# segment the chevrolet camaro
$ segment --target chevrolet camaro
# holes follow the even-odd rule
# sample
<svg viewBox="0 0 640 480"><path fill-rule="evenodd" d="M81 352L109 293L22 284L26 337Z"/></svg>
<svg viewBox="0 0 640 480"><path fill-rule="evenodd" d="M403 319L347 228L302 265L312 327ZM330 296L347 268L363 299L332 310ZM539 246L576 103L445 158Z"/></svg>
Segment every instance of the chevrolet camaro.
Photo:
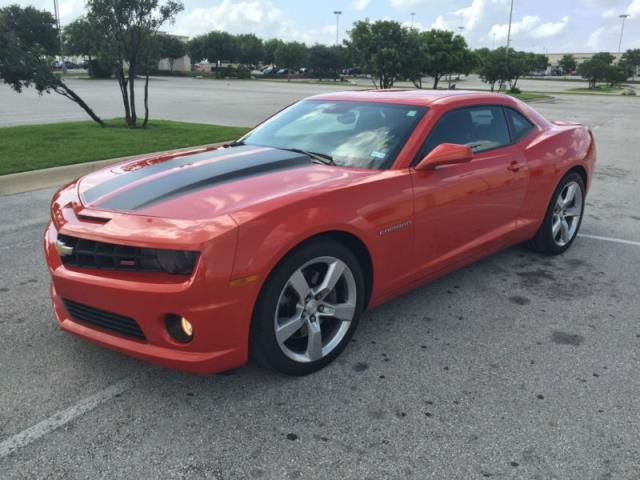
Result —
<svg viewBox="0 0 640 480"><path fill-rule="evenodd" d="M60 328L94 343L164 366L203 374L230 369L251 360L288 374L308 374L328 364L348 345L362 313L419 285L501 249L524 242L543 254L559 254L570 248L579 230L596 157L594 139L589 128L577 123L548 121L530 106L505 95L476 92L387 90L332 93L308 98L281 111L233 143L126 161L94 172L59 189L51 203L51 220L45 232L44 248L51 279L53 309Z"/></svg>

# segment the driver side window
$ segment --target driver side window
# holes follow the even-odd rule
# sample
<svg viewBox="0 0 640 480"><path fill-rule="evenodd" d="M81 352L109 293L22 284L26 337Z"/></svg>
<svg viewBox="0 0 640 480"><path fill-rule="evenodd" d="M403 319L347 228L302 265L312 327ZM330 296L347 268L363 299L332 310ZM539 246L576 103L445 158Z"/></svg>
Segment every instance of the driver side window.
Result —
<svg viewBox="0 0 640 480"><path fill-rule="evenodd" d="M418 161L431 152L434 148L443 143L461 144L470 146L475 154L511 144L508 128L502 106L479 106L458 109L445 113L438 121L432 129L418 155Z"/></svg>

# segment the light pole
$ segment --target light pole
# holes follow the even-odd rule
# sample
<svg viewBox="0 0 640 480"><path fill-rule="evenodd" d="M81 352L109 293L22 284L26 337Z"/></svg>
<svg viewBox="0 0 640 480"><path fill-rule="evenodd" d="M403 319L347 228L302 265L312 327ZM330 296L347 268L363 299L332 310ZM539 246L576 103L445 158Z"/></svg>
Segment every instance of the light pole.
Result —
<svg viewBox="0 0 640 480"><path fill-rule="evenodd" d="M463 38L464 36L464 31L465 27L463 26L458 26L459 32L460 30L460 34Z"/></svg>
<svg viewBox="0 0 640 480"><path fill-rule="evenodd" d="M495 47L496 34L495 31L492 35L493 39L492 40L492 49L496 48Z"/></svg>
<svg viewBox="0 0 640 480"><path fill-rule="evenodd" d="M620 57L624 30L624 27L626 19L627 18L631 16L628 14L622 14L618 17L622 19L622 22L620 36L618 50L618 57ZM620 58L618 58L619 62Z"/></svg>
<svg viewBox="0 0 640 480"><path fill-rule="evenodd" d="M415 12L411 12L410 14L411 18L411 28L415 27L414 26L414 22Z"/></svg>
<svg viewBox="0 0 640 480"><path fill-rule="evenodd" d="M58 4L58 0L54 0L54 12L56 20L56 24L58 29L61 64L63 74L66 74L66 66L64 61L63 42L63 35L61 27L59 9Z"/></svg>
<svg viewBox="0 0 640 480"><path fill-rule="evenodd" d="M507 42L506 48L507 50L507 55L509 50L511 37L512 20L513 8L514 0L511 0L508 29Z"/></svg>
<svg viewBox="0 0 640 480"><path fill-rule="evenodd" d="M342 13L342 11L337 10L333 12L336 17L336 46L339 46L339 17Z"/></svg>

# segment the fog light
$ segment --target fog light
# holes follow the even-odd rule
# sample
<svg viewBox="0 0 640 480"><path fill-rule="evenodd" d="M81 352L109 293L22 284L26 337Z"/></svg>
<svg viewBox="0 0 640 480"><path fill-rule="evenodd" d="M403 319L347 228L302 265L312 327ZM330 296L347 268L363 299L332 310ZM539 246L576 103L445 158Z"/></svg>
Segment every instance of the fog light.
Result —
<svg viewBox="0 0 640 480"><path fill-rule="evenodd" d="M168 314L165 318L165 326L168 332L173 339L181 343L187 343L191 341L193 337L193 325L185 318L175 314Z"/></svg>
<svg viewBox="0 0 640 480"><path fill-rule="evenodd" d="M191 337L193 332L192 326L191 324L186 318L182 317L181 320L181 326L183 333L184 333L189 337Z"/></svg>

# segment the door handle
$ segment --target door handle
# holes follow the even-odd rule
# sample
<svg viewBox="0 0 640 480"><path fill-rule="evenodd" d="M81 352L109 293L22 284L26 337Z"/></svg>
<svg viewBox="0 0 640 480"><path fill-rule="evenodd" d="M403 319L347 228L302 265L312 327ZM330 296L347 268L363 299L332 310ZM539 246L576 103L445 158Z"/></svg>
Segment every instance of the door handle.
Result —
<svg viewBox="0 0 640 480"><path fill-rule="evenodd" d="M513 172L517 172L522 168L525 166L521 163L517 161L512 161L507 168L509 170Z"/></svg>

